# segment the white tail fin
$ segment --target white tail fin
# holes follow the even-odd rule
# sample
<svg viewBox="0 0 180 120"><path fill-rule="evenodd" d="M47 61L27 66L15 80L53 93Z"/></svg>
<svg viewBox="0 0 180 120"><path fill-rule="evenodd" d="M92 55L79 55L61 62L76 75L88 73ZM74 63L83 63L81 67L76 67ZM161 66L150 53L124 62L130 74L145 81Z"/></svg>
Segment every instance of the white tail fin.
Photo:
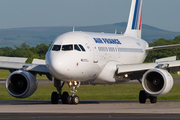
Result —
<svg viewBox="0 0 180 120"><path fill-rule="evenodd" d="M141 38L141 34L142 20L142 0L132 0L130 12L129 18L126 31L125 31L124 35L129 36Z"/></svg>

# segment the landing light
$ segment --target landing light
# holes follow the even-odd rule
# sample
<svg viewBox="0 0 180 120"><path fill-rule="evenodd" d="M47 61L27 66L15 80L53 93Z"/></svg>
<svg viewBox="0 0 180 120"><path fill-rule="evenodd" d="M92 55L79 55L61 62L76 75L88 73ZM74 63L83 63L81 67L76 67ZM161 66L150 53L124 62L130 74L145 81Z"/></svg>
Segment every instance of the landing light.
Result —
<svg viewBox="0 0 180 120"><path fill-rule="evenodd" d="M69 82L69 86L72 86L73 83L71 82Z"/></svg>
<svg viewBox="0 0 180 120"><path fill-rule="evenodd" d="M77 81L74 81L74 85L77 86Z"/></svg>
<svg viewBox="0 0 180 120"><path fill-rule="evenodd" d="M126 79L128 76L128 74L125 74Z"/></svg>
<svg viewBox="0 0 180 120"><path fill-rule="evenodd" d="M72 81L74 82L69 82L69 86L73 86L71 85L76 86L78 85L78 82L76 81Z"/></svg>

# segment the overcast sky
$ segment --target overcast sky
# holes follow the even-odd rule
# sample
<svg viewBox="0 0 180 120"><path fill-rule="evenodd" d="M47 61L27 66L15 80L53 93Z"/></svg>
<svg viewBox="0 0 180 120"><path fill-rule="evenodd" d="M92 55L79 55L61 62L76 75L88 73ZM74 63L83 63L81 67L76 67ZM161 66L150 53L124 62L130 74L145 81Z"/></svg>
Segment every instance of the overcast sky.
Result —
<svg viewBox="0 0 180 120"><path fill-rule="evenodd" d="M127 22L131 3L131 0L0 0L0 29L8 28L31 27L54 26L89 26L94 25L111 24L121 22ZM163 29L172 31L176 31L180 32L180 0L143 0L143 23L146 24Z"/></svg>

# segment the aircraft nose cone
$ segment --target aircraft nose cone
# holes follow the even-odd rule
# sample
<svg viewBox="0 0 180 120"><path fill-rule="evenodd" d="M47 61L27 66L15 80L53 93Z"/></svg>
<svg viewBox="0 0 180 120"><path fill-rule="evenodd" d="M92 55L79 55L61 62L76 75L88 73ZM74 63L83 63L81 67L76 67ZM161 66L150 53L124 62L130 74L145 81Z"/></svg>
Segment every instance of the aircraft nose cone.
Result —
<svg viewBox="0 0 180 120"><path fill-rule="evenodd" d="M57 54L53 53L49 53L48 55L47 53L46 59L47 63L46 61L49 70L52 75L57 78L59 78L61 75L61 77L65 75L64 73L65 69L67 66L65 59L63 56L56 53Z"/></svg>
<svg viewBox="0 0 180 120"><path fill-rule="evenodd" d="M57 61L57 55L56 55L51 52L49 52L46 56L46 63L49 70L52 75L54 76L54 74L53 73L57 71L58 62Z"/></svg>

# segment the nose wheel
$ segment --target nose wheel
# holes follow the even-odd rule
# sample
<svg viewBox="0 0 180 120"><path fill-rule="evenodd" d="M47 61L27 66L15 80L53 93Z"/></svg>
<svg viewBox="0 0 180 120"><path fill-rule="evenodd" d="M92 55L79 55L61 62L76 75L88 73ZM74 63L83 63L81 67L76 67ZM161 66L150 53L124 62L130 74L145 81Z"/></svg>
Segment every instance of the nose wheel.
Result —
<svg viewBox="0 0 180 120"><path fill-rule="evenodd" d="M80 82L72 81L74 82L69 82L68 84L71 89L71 91L72 95L70 97L68 92L63 92L63 94L61 94L62 88L64 85L64 81L61 85L61 81L55 79L54 82L54 86L57 88L58 92L53 92L51 96L51 103L54 104L58 104L58 103L61 98L62 104L73 104L77 105L78 104L80 100L78 96L76 95L77 89L80 85ZM58 93L59 91L59 95Z"/></svg>
<svg viewBox="0 0 180 120"><path fill-rule="evenodd" d="M61 101L62 99L62 104L75 104L75 105L79 103L79 101L80 101L78 96L77 95L71 96L69 96L68 92L63 92L62 98Z"/></svg>
<svg viewBox="0 0 180 120"><path fill-rule="evenodd" d="M72 104L78 104L80 100L78 96L76 95L74 96L73 96L71 100L72 102Z"/></svg>
<svg viewBox="0 0 180 120"><path fill-rule="evenodd" d="M73 82L69 82L68 84L71 89L71 91L72 95L68 97L68 100L69 104L73 104L77 105L78 104L80 100L78 96L76 95L77 89L80 85L80 82L74 81Z"/></svg>

